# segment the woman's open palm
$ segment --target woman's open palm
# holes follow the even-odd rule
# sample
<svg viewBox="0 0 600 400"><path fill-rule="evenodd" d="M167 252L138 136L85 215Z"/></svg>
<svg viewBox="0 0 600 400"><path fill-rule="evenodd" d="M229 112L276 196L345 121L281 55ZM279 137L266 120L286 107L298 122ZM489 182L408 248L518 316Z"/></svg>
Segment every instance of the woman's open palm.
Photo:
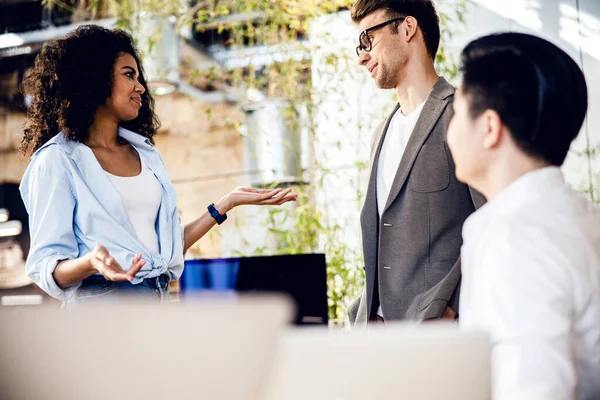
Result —
<svg viewBox="0 0 600 400"><path fill-rule="evenodd" d="M238 187L229 194L231 200L234 206L245 205L280 205L292 201L296 201L298 196L296 193L293 193L291 188L285 189L258 189L247 187Z"/></svg>
<svg viewBox="0 0 600 400"><path fill-rule="evenodd" d="M127 271L123 270L119 263L111 256L106 248L102 246L96 246L90 254L92 266L109 281L132 281L139 270L145 265L146 261L141 259L141 254L139 253L135 255L132 261L131 266Z"/></svg>

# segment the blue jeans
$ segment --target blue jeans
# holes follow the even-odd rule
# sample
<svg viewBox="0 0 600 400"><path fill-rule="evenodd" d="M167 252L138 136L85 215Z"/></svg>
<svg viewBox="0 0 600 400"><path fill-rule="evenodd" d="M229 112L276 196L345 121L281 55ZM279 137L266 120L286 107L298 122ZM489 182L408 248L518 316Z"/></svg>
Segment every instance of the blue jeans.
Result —
<svg viewBox="0 0 600 400"><path fill-rule="evenodd" d="M106 280L102 275L94 275L83 280L81 285L77 290L73 297L62 305L67 308L77 305L100 302L113 302L125 298L142 299L161 303L167 301L169 296L168 292L169 278L164 274L158 277L145 279L141 284L134 285L127 281L114 282Z"/></svg>

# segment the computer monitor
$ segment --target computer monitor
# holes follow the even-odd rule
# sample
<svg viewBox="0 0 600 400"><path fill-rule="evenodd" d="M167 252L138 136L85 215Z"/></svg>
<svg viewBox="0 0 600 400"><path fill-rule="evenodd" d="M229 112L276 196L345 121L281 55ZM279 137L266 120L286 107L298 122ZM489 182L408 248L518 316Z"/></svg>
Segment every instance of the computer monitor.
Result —
<svg viewBox="0 0 600 400"><path fill-rule="evenodd" d="M186 260L183 274L180 280L181 295L184 299L208 293L241 293L256 292L260 293L281 292L291 296L296 304L297 312L295 320L297 325L318 324L327 324L328 320L327 285L326 263L324 254L299 254L293 255L261 256L230 258Z"/></svg>

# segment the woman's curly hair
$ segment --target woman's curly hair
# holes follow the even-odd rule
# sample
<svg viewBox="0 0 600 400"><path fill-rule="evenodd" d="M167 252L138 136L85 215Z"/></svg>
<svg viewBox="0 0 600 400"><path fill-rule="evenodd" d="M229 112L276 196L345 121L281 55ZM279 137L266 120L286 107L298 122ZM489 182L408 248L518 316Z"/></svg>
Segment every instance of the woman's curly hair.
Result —
<svg viewBox="0 0 600 400"><path fill-rule="evenodd" d="M89 137L89 129L94 121L94 115L99 106L104 105L112 93L114 64L122 52L132 55L139 66L139 80L146 90L142 95L142 106L135 120L121 122L120 125L147 138L153 143L153 137L161 125L154 111L154 100L148 90L141 63L131 36L122 30L112 30L94 25L83 25L60 39L47 43L37 57L33 66L24 79L22 88L25 95L31 96L32 101L28 109L21 149L26 154L30 149L34 152L55 135L62 131L67 138L84 143Z"/></svg>

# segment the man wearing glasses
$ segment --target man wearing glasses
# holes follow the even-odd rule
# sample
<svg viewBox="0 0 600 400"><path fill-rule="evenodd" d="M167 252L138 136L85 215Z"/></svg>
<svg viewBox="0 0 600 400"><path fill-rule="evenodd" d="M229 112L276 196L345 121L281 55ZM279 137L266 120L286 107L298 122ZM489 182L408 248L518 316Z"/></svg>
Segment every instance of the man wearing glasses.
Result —
<svg viewBox="0 0 600 400"><path fill-rule="evenodd" d="M361 296L349 307L349 317L355 328L365 328L370 321L421 320L444 318L454 319L457 315L459 297L461 230L464 221L483 201L482 197L457 180L454 173L454 164L446 144L446 133L452 114L453 86L435 73L434 62L440 39L439 19L431 0L357 0L352 9L352 17L360 28L359 44L356 49L359 64L365 67L380 89L395 89L399 103L391 114L376 130L372 140L370 180L361 216L361 223L366 276L366 286Z"/></svg>

